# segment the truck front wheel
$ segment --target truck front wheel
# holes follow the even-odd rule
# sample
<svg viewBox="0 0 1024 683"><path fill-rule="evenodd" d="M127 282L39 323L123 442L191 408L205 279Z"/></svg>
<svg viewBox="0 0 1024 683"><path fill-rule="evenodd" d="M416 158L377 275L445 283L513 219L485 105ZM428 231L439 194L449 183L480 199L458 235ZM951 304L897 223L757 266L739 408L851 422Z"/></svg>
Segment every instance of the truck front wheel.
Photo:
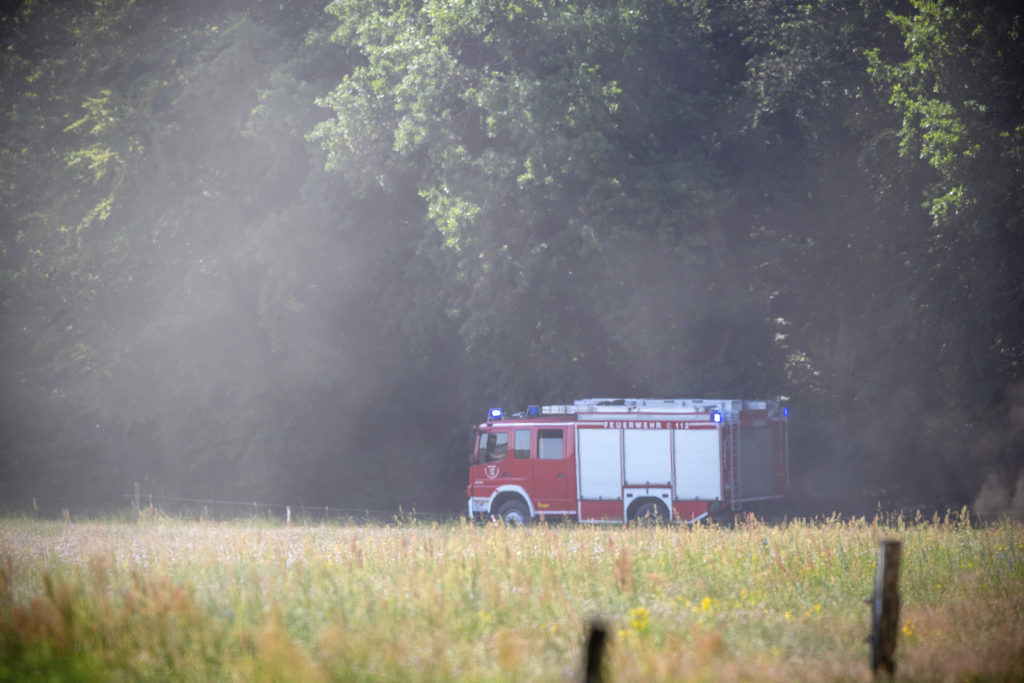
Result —
<svg viewBox="0 0 1024 683"><path fill-rule="evenodd" d="M511 526L520 526L528 524L531 520L528 508L522 501L516 500L511 500L501 505L498 511L498 515L505 524Z"/></svg>

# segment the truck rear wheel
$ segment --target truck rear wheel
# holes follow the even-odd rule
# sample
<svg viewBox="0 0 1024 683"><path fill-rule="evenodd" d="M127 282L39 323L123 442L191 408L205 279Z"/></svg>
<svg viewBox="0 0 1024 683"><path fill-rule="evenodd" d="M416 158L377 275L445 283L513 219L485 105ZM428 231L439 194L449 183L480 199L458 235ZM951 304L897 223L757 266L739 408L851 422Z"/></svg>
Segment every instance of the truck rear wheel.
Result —
<svg viewBox="0 0 1024 683"><path fill-rule="evenodd" d="M639 501L630 509L629 520L638 524L652 524L667 523L669 520L669 513L665 505L657 500L649 499Z"/></svg>
<svg viewBox="0 0 1024 683"><path fill-rule="evenodd" d="M509 526L521 526L529 524L531 520L528 508L522 501L516 500L511 500L501 505L498 511L498 515L505 524Z"/></svg>

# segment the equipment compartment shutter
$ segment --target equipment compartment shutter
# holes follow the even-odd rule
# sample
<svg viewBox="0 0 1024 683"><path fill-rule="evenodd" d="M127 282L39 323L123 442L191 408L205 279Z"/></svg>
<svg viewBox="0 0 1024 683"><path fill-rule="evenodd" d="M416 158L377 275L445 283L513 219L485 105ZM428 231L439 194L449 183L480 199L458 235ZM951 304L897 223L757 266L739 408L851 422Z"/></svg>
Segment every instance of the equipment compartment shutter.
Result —
<svg viewBox="0 0 1024 683"><path fill-rule="evenodd" d="M774 494L774 474L773 467L772 434L770 428L766 426L742 428L740 441L741 475L741 486L740 497L745 498L752 498L770 496Z"/></svg>
<svg viewBox="0 0 1024 683"><path fill-rule="evenodd" d="M620 431L612 429L592 429L580 428L578 432L578 442L577 453L580 477L580 498L584 500L621 500L622 494L620 448Z"/></svg>
<svg viewBox="0 0 1024 683"><path fill-rule="evenodd" d="M675 449L675 497L681 500L692 499L711 500L720 499L722 489L719 440L719 431L715 429L687 429L674 431Z"/></svg>
<svg viewBox="0 0 1024 683"><path fill-rule="evenodd" d="M665 429L625 429L624 434L624 449L625 477L627 485L670 485L671 478L670 431Z"/></svg>

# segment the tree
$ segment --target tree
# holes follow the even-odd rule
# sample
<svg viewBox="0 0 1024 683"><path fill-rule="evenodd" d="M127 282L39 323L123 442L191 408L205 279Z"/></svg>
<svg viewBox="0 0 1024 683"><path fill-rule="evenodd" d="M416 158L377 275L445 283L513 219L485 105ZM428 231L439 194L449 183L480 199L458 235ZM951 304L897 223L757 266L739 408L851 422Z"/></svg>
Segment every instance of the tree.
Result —
<svg viewBox="0 0 1024 683"><path fill-rule="evenodd" d="M0 15L3 24L0 188L3 350L0 478L9 493L27 480L106 493L142 479L149 488L207 496L344 502L354 507L458 500L462 482L463 426L484 405L520 406L587 395L788 395L795 404L795 480L809 489L833 472L828 494L893 476L907 484L930 472L930 488L964 500L980 463L1011 467L1018 431L1008 427L1022 347L1020 241L1020 19L1010 3L969 4L962 13L926 0L891 7L869 0L573 3L504 0L332 2L264 3L224 0L197 8L151 0L99 0L87 3L28 3Z"/></svg>
<svg viewBox="0 0 1024 683"><path fill-rule="evenodd" d="M551 3L338 3L328 5L342 23L335 40L359 46L365 60L323 102L338 114L318 127L315 135L329 153L329 165L354 181L372 179L391 190L415 191L457 263L451 304L476 373L511 404L588 392L693 393L727 384L714 379L739 356L770 354L771 338L762 301L728 307L719 303L735 270L724 271L712 244L715 220L729 200L714 162L716 125L735 83L709 52L707 11L697 3L612 2L594 6ZM772 383L771 370L759 377L733 378L754 392ZM745 288L730 282L728 292Z"/></svg>
<svg viewBox="0 0 1024 683"><path fill-rule="evenodd" d="M932 386L943 396L929 428L937 437L934 451L971 472L968 480L979 487L986 468L997 467L1012 474L1020 447L1020 430L1012 425L1013 388L1022 378L1020 359L1024 354L1024 235L1022 230L1024 173L1020 162L1024 155L1024 42L1021 31L1024 15L1016 2L956 3L914 0L908 10L888 15L901 34L905 52L897 59L876 50L869 52L872 76L901 120L897 128L900 158L927 173L928 181L919 194L931 220L926 243L922 246L914 287L908 292L934 360Z"/></svg>
<svg viewBox="0 0 1024 683"><path fill-rule="evenodd" d="M732 6L722 23L738 35L746 53L747 79L718 158L737 196L733 221L750 234L752 253L758 253L760 286L768 290L796 416L801 420L793 440L795 487L814 497L823 496L855 505L877 481L899 480L896 469L917 461L918 439L890 409L894 385L900 388L902 403L917 405L926 366L908 329L906 291L913 275L907 266L927 216L901 199L918 177L904 176L897 191L877 180L883 167L892 168L895 150L890 132L895 121L870 82L866 49L879 49L887 54L899 47L898 35L876 3L817 2L796 4L770 1Z"/></svg>

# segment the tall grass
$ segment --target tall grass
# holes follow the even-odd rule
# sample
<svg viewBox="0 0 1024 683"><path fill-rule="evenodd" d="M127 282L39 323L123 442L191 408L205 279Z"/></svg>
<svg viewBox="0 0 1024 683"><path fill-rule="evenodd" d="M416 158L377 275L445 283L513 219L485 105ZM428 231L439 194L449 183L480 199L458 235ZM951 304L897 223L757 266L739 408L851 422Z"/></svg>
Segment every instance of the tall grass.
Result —
<svg viewBox="0 0 1024 683"><path fill-rule="evenodd" d="M552 680L579 677L585 622L601 615L613 631L606 666L612 680L868 680L868 607L878 540L893 536L903 539L901 635L897 651L898 680L1024 679L1024 528L1011 521L977 528L960 515L930 520L826 520L769 526L750 519L736 526L618 528L566 525L519 528L461 523L430 526L409 522L386 526L277 526L267 523L197 523L155 518L137 523L0 520L0 679L9 680L482 680Z"/></svg>

